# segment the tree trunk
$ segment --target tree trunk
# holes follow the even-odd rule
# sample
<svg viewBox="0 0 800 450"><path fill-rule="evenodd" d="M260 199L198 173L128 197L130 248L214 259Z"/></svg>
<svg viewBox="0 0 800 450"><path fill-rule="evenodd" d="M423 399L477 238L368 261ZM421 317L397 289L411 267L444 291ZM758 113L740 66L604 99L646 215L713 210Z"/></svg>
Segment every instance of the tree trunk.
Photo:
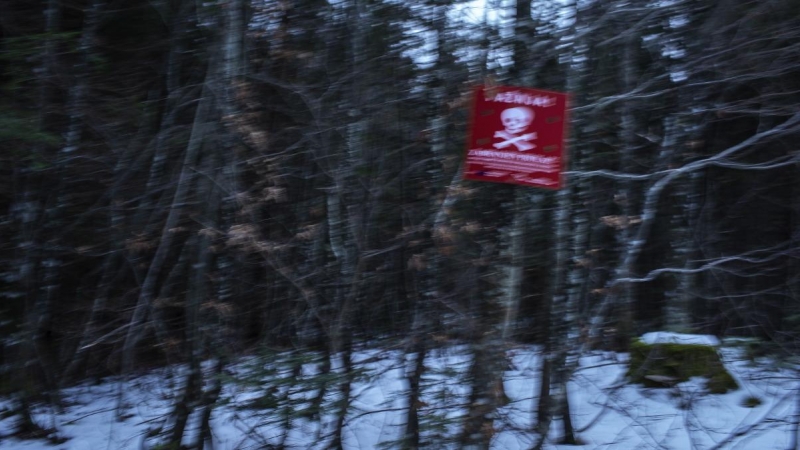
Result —
<svg viewBox="0 0 800 450"><path fill-rule="evenodd" d="M621 119L620 141L622 149L620 156L620 171L624 173L636 173L636 161L635 157L639 130L636 121L636 106L634 99L624 101L619 115ZM619 225L617 233L617 246L621 254L633 237L634 227L632 219L638 203L637 199L639 195L632 180L624 180L619 182L619 188L616 194L619 199ZM625 351L627 347L627 342L635 333L636 292L633 284L625 284L617 287L618 305L618 319L615 324L616 334L622 339L618 342L623 346L617 350ZM621 68L624 92L630 92L636 87L638 80L637 65L639 40L638 33L629 32L629 37L624 41ZM623 272L616 274L620 277L626 277L631 276L635 266L629 267L625 266Z"/></svg>
<svg viewBox="0 0 800 450"><path fill-rule="evenodd" d="M513 219L511 225L502 231L501 242L505 241L505 249L501 255L506 261L503 269L505 273L502 288L502 302L504 309L504 313L501 338L505 343L514 336L520 304L524 265L524 237L526 229L526 220L530 206L526 201L526 197L519 187L514 187Z"/></svg>
<svg viewBox="0 0 800 450"><path fill-rule="evenodd" d="M341 358L342 366L342 372L339 377L340 378L338 395L340 396L336 410L335 421L336 419L335 428L333 434L333 440L329 447L332 450L343 450L345 426L347 422L347 415L350 408L351 401L352 385L354 375L353 372L352 351L351 344L347 343L339 354L330 355L333 358Z"/></svg>
<svg viewBox="0 0 800 450"><path fill-rule="evenodd" d="M571 188L567 187L558 193L558 201L554 219L555 237L555 254L553 272L551 319L552 329L550 338L551 348L548 357L551 361L551 396L553 403L554 412L561 417L564 425L564 435L561 442L567 444L575 442L574 430L570 425L571 421L568 398L568 383L572 375L572 370L577 363L577 348L574 336L578 328L576 318L576 308L567 292L567 277L569 269L568 263L571 259L569 253L569 245L571 206Z"/></svg>
<svg viewBox="0 0 800 450"><path fill-rule="evenodd" d="M144 328L152 303L156 289L157 280L166 261L168 253L171 249L175 234L173 230L177 225L181 215L181 210L187 197L193 175L193 167L196 162L204 138L208 111L209 93L205 82L195 115L191 134L185 154L181 171L169 211L158 242L157 249L145 276L122 349L122 366L123 372L128 374L133 370L136 345L143 336Z"/></svg>
<svg viewBox="0 0 800 450"><path fill-rule="evenodd" d="M407 378L409 383L408 404L408 408L406 418L406 425L403 437L402 448L412 450L418 449L420 445L420 423L419 410L422 404L421 396L422 392L422 387L421 383L425 370L425 359L427 355L427 350L423 336L418 336L412 350L414 357L411 373Z"/></svg>

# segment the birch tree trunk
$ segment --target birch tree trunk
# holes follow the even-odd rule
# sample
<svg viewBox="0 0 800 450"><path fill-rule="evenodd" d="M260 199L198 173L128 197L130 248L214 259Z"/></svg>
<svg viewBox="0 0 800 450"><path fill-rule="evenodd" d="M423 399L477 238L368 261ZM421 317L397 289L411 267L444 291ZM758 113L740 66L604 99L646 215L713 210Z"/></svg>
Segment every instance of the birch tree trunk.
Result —
<svg viewBox="0 0 800 450"><path fill-rule="evenodd" d="M560 444L574 445L578 442L573 424L569 396L569 383L579 364L579 358L585 349L582 333L582 303L586 302L591 264L588 247L591 232L589 206L593 203L591 179L572 177L568 174L584 171L592 158L592 145L582 140L582 125L585 119L574 107L573 102L579 104L585 99L583 91L587 76L586 54L588 46L585 33L580 33L592 20L592 16L582 12L577 2L569 2L564 9L572 14L572 25L563 32L562 40L566 45L565 52L569 62L566 71L566 89L573 95L570 99L570 135L567 142L570 168L564 176L564 187L556 195L556 203L552 223L554 231L551 279L547 310L547 332L544 346L536 429L540 436L533 448L543 448L555 418L561 419L563 435L558 438Z"/></svg>
<svg viewBox="0 0 800 450"><path fill-rule="evenodd" d="M548 336L544 349L540 395L538 403L538 422L535 428L540 435L540 439L534 448L540 449L546 441L554 418L561 418L564 434L558 441L572 446L576 441L570 413L568 394L568 383L577 362L571 359L577 358L576 325L576 316L575 305L571 303L576 297L568 295L567 284L568 273L571 200L571 189L567 186L557 193L557 206L554 212L553 226L555 230L553 267L551 277L549 317Z"/></svg>
<svg viewBox="0 0 800 450"><path fill-rule="evenodd" d="M428 249L410 256L407 262L409 274L407 278L410 286L407 290L413 308L407 351L414 357L406 369L406 377L409 387L405 429L401 446L410 449L419 449L421 427L419 410L422 404L423 375L427 372L425 361L430 349L429 338L434 329L435 302L445 293L442 284L444 263L443 250L438 244L447 245L441 238L447 234L449 223L448 212L452 206L456 186L461 177L458 173L449 184L446 176L448 149L448 118L445 108L448 90L451 84L448 75L454 64L451 43L447 38L448 29L447 10L446 5L433 4L431 8L431 25L435 33L435 44L437 56L435 65L431 70L430 96L435 112L428 121L428 131L430 135L430 150L433 162L431 181L437 195L432 195L431 208L433 212L425 225L431 230L425 241L430 244Z"/></svg>
<svg viewBox="0 0 800 450"><path fill-rule="evenodd" d="M506 241L504 250L500 256L507 262L503 269L505 273L502 286L502 302L504 309L501 337L504 342L508 342L514 336L522 293L522 286L525 256L524 238L526 231L527 220L531 205L526 201L529 197L522 192L520 187L514 187L514 194L513 213L512 224L501 234L501 242Z"/></svg>
<svg viewBox="0 0 800 450"><path fill-rule="evenodd" d="M698 295L699 278L695 270L698 266L698 261L702 259L698 245L699 232L698 219L700 212L701 197L699 193L704 176L703 170L687 175L687 179L677 183L674 196L682 201L682 209L673 217L674 229L678 231L675 248L677 264L682 264L685 273L677 275L677 286L674 292L668 292L666 296L665 319L665 324L668 330L687 333L692 331L692 307ZM672 160L677 161L681 159L677 154L677 144L684 141L677 117L668 117L666 121L662 146L665 151L673 155Z"/></svg>
<svg viewBox="0 0 800 450"><path fill-rule="evenodd" d="M354 79L348 91L348 98L342 105L347 121L344 127L345 137L338 166L333 176L333 186L328 193L328 228L331 250L336 260L337 273L334 290L333 319L329 333L331 357L340 359L342 371L338 388L339 404L336 413L334 437L331 449L342 449L346 419L350 406L353 377L352 348L352 321L353 313L360 296L362 252L365 247L365 230L360 225L365 213L365 198L353 169L360 166L367 151L367 136L369 129L369 120L363 108L370 100L370 87L361 85ZM347 21L350 32L349 52L350 70L359 72L367 69L367 58L368 32L373 19L366 3L362 0L351 0L347 6Z"/></svg>

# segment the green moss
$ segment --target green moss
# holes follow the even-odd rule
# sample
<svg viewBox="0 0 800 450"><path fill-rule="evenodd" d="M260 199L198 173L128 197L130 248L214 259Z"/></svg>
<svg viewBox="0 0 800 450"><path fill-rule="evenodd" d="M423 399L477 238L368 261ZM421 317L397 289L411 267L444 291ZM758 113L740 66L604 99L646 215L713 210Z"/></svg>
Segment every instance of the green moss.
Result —
<svg viewBox="0 0 800 450"><path fill-rule="evenodd" d="M704 377L708 380L706 386L710 393L724 393L738 388L737 383L724 367L716 350L712 346L703 345L668 343L649 345L637 339L632 342L630 349L630 362L627 375L632 382L643 384L650 387L663 387L688 380L692 377Z"/></svg>
<svg viewBox="0 0 800 450"><path fill-rule="evenodd" d="M750 408L754 408L759 406L763 403L761 399L757 397L753 396L748 396L743 400L741 404L743 407Z"/></svg>
<svg viewBox="0 0 800 450"><path fill-rule="evenodd" d="M152 447L152 450L180 450L182 447L177 443L166 443L162 444L157 444L156 446Z"/></svg>
<svg viewBox="0 0 800 450"><path fill-rule="evenodd" d="M710 393L717 394L723 394L731 390L738 389L738 385L735 380L724 367L718 372L708 379L706 386Z"/></svg>

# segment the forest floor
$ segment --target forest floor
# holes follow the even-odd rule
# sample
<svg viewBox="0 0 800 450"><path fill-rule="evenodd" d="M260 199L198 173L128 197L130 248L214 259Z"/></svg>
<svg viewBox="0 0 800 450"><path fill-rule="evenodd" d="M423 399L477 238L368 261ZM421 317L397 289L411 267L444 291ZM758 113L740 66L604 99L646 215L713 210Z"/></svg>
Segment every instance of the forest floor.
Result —
<svg viewBox="0 0 800 450"><path fill-rule="evenodd" d="M748 358L741 347L721 347L722 360L741 388L718 396L705 392L701 378L659 390L626 383L627 354L597 352L583 358L568 388L573 420L581 446L556 445L561 431L560 421L554 421L545 449L731 449L786 450L796 446L800 408L800 384L797 367L768 358ZM226 369L223 391L212 414L213 450L274 448L282 443L286 448L325 449L331 442L341 401L338 389L344 379L341 361L333 357L328 371L320 361L321 354L294 352L249 357ZM179 391L185 366L158 369L132 379L109 378L63 390L64 410L42 405L35 407L35 420L43 427L53 430L52 440L11 438L14 418L2 413L11 409L10 399L0 399L0 448L27 450L118 450L147 448L148 435L165 424ZM414 357L396 349L363 348L353 353L353 380L343 436L344 449L396 448L403 432L407 409L409 385L406 373L411 373ZM458 448L455 442L469 391L467 373L471 360L467 347L456 345L430 351L426 358L419 409L422 447L434 449ZM539 386L541 351L536 346L519 346L508 351L509 364L503 382L509 402L498 411L492 443L493 449L527 449L538 440L532 429ZM196 437L199 414L195 413L187 429L186 444Z"/></svg>

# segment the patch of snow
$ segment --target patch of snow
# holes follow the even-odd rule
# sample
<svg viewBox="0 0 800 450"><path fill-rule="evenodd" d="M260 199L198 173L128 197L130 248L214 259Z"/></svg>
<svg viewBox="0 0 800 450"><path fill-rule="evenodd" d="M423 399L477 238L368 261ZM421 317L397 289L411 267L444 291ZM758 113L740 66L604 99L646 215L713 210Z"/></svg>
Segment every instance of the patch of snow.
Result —
<svg viewBox="0 0 800 450"><path fill-rule="evenodd" d="M691 345L702 345L716 347L720 346L720 342L715 336L709 335L703 335L685 334L660 331L643 334L640 338L642 342L649 345L669 343Z"/></svg>
<svg viewBox="0 0 800 450"><path fill-rule="evenodd" d="M561 417L554 417L543 449L709 449L713 448L738 449L785 450L792 442L800 384L798 368L756 363L745 358L740 348L721 348L722 361L742 388L722 395L707 395L701 379L693 379L668 389L652 389L626 383L627 355L599 351L581 357L568 385L571 414L581 445L567 448L556 444L564 429ZM324 355L307 355L299 372L286 371L280 358L270 358L269 371L261 383L226 383L218 405L212 413L213 449L222 450L267 448L283 443L287 449L323 449L332 444L341 380L329 381L318 417L293 415L320 394L321 366ZM19 440L9 436L14 419L0 417L0 448L27 450L79 450L88 449L133 450L144 448L146 431L162 425L181 386L181 368L153 372L135 379L110 379L98 384L87 384L64 390L63 395L68 405L63 413L41 405L34 410L35 421L71 439L55 446L42 440ZM414 360L400 351L363 348L353 353L352 360L360 375L353 381L342 444L344 449L395 448L404 431L409 401L409 379ZM457 439L470 396L469 370L473 360L467 346L452 346L427 353L419 409L422 440L427 448L458 449ZM505 450L528 449L541 439L534 431L541 378L542 348L534 346L517 346L508 350L503 390L510 401L496 412L492 449ZM714 337L659 332L642 336L649 343L674 342L718 346ZM290 403L286 406L255 409L246 406L269 391ZM228 371L236 375L261 377L254 365L266 366L251 357L246 365L231 366ZM333 357L333 375L340 371L342 361L339 355ZM194 415L186 436L196 436L197 419ZM743 406L748 398L757 398L761 403L751 408ZM0 399L0 412L12 408L9 400ZM297 361L297 354L285 356L286 361Z"/></svg>

